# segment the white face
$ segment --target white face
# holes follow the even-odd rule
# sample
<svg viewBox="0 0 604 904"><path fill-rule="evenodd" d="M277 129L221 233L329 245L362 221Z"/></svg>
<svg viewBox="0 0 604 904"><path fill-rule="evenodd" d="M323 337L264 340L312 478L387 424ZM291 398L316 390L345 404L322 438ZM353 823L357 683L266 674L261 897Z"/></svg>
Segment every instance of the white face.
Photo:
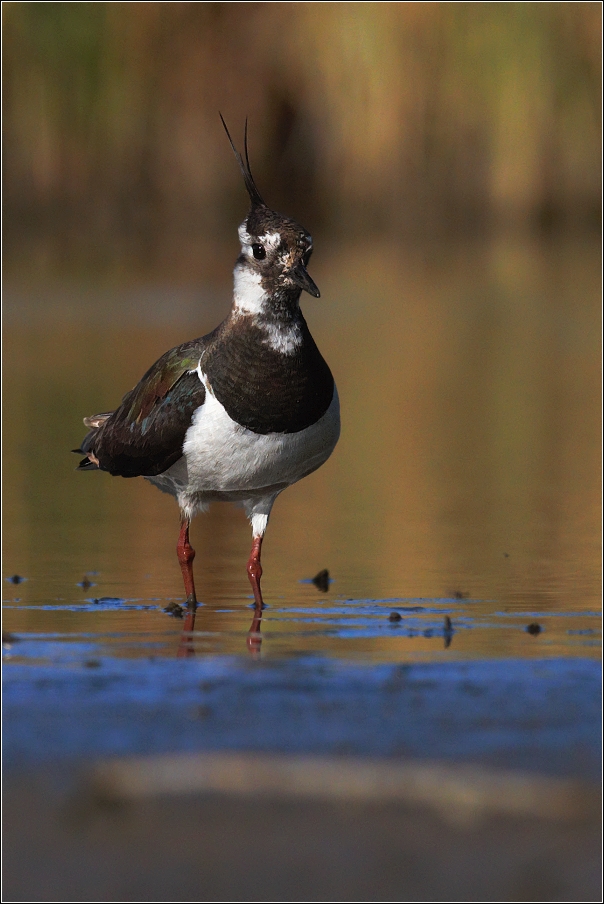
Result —
<svg viewBox="0 0 604 904"><path fill-rule="evenodd" d="M245 220L238 229L242 253L246 263L237 262L234 272L234 298L236 310L241 313L252 314L259 314L265 309L268 299L266 291L262 284L262 277L266 270L267 263L276 269L282 271L287 264L288 252L281 254L276 258L275 252L281 243L281 235L276 232L269 232L260 236L252 236L248 233Z"/></svg>

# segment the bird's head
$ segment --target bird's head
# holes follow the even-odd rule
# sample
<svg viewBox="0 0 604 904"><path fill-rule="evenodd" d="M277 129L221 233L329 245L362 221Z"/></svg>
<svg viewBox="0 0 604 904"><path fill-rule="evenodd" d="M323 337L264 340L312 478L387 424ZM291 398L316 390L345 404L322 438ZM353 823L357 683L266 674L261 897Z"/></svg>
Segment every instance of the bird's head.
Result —
<svg viewBox="0 0 604 904"><path fill-rule="evenodd" d="M247 121L244 142L245 161L235 147L224 121L221 117L226 132L240 167L251 202L250 211L238 230L242 250L235 267L235 303L244 310L255 313L266 311L267 306L297 306L302 289L314 297L319 298L321 293L306 270L313 248L312 238L306 230L293 220L284 216L269 208L263 200L256 186L250 169L247 146Z"/></svg>

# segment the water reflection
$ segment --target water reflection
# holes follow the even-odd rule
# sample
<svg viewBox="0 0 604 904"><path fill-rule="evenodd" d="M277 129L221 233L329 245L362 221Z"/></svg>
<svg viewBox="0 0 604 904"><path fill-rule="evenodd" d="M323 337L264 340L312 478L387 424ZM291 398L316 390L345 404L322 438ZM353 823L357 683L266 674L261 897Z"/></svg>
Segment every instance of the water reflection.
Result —
<svg viewBox="0 0 604 904"><path fill-rule="evenodd" d="M254 615L246 641L247 648L253 659L257 659L260 658L262 641L261 630L262 608L258 609L256 606L254 610Z"/></svg>
<svg viewBox="0 0 604 904"><path fill-rule="evenodd" d="M190 658L195 656L195 625L198 605L196 601L188 600L184 612L184 619L182 632L177 651L177 658ZM253 659L259 659L261 655L262 638L261 631L262 609L254 606L254 613L251 625L246 640L247 649Z"/></svg>
<svg viewBox="0 0 604 904"><path fill-rule="evenodd" d="M186 601L186 608L184 614L183 628L180 642L178 647L177 658L189 658L195 655L193 641L193 633L195 629L195 623L197 607L197 602L194 598Z"/></svg>
<svg viewBox="0 0 604 904"><path fill-rule="evenodd" d="M324 298L303 303L309 325L341 388L343 432L338 449L322 469L284 492L275 505L263 550L266 568L263 654L319 653L392 659L431 655L534 656L536 649L588 656L593 636L566 633L596 629L590 620L600 603L599 244L540 244L504 242L410 249L386 242L370 247L322 250L315 263ZM183 592L172 541L177 526L173 502L142 481L125 481L103 474L75 475L68 451L81 439L81 413L111 405L167 347L208 331L229 306L230 279L211 296L153 286L153 290L7 287L5 291L4 547L5 574L28 577L20 586L4 583L6 629L21 635L126 637L130 656L133 636L171 638L173 656L180 640L161 610ZM249 534L243 511L219 503L192 524L198 598L204 603L184 648L224 652L259 651L260 613L249 626L249 584L244 570ZM434 625L414 626L410 612L395 629L379 609L388 601L439 600ZM81 575L93 575L95 598L122 598L122 608L89 604ZM326 566L334 580L325 596L306 581ZM452 620L456 641L444 652L442 624L446 614ZM526 634L522 612L547 627L537 638ZM232 255L225 255L225 274L229 275Z"/></svg>

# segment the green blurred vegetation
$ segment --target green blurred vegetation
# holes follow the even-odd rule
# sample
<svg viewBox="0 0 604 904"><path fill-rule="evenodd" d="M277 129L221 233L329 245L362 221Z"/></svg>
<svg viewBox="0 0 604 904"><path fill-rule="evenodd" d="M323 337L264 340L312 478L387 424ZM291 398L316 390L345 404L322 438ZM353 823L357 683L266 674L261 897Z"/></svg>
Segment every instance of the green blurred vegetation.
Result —
<svg viewBox="0 0 604 904"><path fill-rule="evenodd" d="M69 228L90 239L134 233L157 237L169 232L231 237L233 213L244 211L240 180L219 121L220 109L240 144L245 115L250 118L250 152L256 178L269 204L293 214L313 229L365 233L392 229L409 236L507 226L558 229L600 225L601 4L596 2L528 3L151 3L3 2L4 102L4 193L6 242Z"/></svg>

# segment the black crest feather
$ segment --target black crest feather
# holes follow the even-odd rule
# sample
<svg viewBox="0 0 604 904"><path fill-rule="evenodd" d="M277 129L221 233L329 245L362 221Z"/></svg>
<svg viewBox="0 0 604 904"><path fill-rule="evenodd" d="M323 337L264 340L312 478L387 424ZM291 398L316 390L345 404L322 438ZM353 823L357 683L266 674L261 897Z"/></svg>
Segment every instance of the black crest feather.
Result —
<svg viewBox="0 0 604 904"><path fill-rule="evenodd" d="M219 114L223 125L232 148L240 167L249 196L253 207L260 206L266 206L257 188L252 175L249 160L247 140L247 128L248 122L246 117L245 125L244 142L245 162L235 146L221 112Z"/></svg>

